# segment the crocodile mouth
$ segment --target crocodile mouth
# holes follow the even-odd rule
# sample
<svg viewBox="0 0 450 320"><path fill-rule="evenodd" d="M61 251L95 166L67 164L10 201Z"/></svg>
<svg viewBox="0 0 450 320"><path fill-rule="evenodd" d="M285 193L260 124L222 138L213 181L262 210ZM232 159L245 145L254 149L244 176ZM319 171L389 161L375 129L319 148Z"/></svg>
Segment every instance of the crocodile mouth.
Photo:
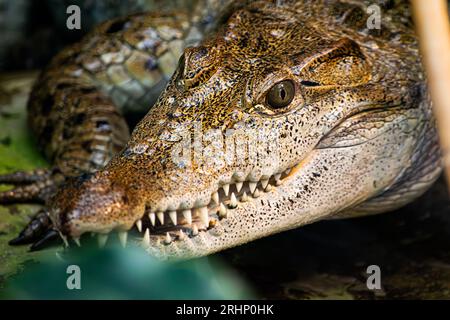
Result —
<svg viewBox="0 0 450 320"><path fill-rule="evenodd" d="M264 177L257 181L246 180L242 181L237 181L227 184L220 184L219 188L211 194L210 200L207 205L194 207L186 209L170 210L153 212L147 208L142 217L136 221L131 229L124 231L117 231L119 241L124 248L127 244L129 238L131 242L139 244L144 248L148 248L153 244L162 244L169 245L174 242L185 240L188 238L194 238L203 233L211 231L227 219L234 216L237 212L239 207L256 200L265 193L268 193L282 185L286 179L294 173L299 165L297 165L272 175L268 178ZM94 232L97 236L99 247L104 247L108 241L110 233L100 233ZM80 238L73 237L72 240L80 247ZM68 244L67 238L61 235L67 246Z"/></svg>
<svg viewBox="0 0 450 320"><path fill-rule="evenodd" d="M149 247L152 242L161 243L168 245L175 241L183 240L187 237L195 237L202 233L213 229L223 220L234 215L237 208L260 197L262 193L266 193L281 185L286 178L291 174L293 167L257 181L244 180L221 185L218 190L212 193L210 201L208 205L179 210L154 212L147 210L142 218L136 221L135 226L131 231L130 235L140 242L143 247ZM121 242L124 246L127 241L124 241L122 236Z"/></svg>

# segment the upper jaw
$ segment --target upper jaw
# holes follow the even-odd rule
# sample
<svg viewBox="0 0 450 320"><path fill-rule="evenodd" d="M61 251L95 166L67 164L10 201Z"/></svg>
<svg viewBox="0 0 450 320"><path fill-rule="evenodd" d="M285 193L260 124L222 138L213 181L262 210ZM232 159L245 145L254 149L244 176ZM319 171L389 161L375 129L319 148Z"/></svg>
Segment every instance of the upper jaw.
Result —
<svg viewBox="0 0 450 320"><path fill-rule="evenodd" d="M233 174L231 179L223 180L214 184L207 198L201 197L193 201L194 205L190 207L183 205L187 202L179 201L180 205L172 205L171 209L163 210L152 210L151 206L147 207L146 214L136 222L139 225L146 222L157 235L162 231L170 231L183 229L190 233L195 226L199 230L205 230L219 221L227 217L227 212L231 209L236 208L239 202L246 203L252 198L258 198L262 192L268 192L273 188L279 186L289 173L291 169L287 169L271 175L260 176L260 180L256 180L249 175L236 178ZM191 192L184 196L195 199L197 195Z"/></svg>

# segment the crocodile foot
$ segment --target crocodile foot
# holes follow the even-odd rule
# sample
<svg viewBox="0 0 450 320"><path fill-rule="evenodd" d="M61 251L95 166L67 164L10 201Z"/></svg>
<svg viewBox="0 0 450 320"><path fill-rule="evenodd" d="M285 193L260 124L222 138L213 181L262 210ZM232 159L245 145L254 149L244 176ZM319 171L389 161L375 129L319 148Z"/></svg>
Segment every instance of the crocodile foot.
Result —
<svg viewBox="0 0 450 320"><path fill-rule="evenodd" d="M31 171L20 171L8 174L0 175L0 184L9 184L15 186L12 190L8 190L0 193L0 204L21 203L40 203L45 204L48 199L53 195L57 187L64 179L62 175L57 169L39 169ZM53 230L51 221L45 208L39 211L19 234L16 238L12 239L9 243L11 245L17 245L33 243L30 249L32 251L40 249L51 240L59 236L57 231Z"/></svg>
<svg viewBox="0 0 450 320"><path fill-rule="evenodd" d="M48 198L54 193L56 187L59 183L61 179L60 175L56 169L38 169L31 171L20 171L9 174L0 175L0 184L10 184L15 186L15 188L6 191L0 192L0 204L19 203L45 203Z"/></svg>

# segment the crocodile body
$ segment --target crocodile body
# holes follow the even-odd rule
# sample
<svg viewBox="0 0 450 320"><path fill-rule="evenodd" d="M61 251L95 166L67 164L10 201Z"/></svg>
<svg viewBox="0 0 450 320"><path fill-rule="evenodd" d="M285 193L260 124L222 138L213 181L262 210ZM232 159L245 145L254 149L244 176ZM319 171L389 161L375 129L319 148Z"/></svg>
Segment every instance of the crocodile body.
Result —
<svg viewBox="0 0 450 320"><path fill-rule="evenodd" d="M420 196L439 176L441 163L434 121L415 37L405 5L394 1L380 7L383 15L381 29L367 30L367 2L305 1L200 1L189 11L139 14L103 23L82 41L59 54L42 74L31 94L29 105L30 123L44 152L54 165L52 170L8 175L0 179L5 182L26 181L32 183L0 195L0 201L40 200L46 202L49 212L40 216L40 224L50 224L65 239L79 240L84 233L97 232L102 245L111 231L118 232L121 243L126 244L128 232L136 226L138 238L149 253L161 258L189 258L208 254L322 219L350 217L394 210ZM130 134L124 115L149 111ZM198 151L177 162L174 155L184 149ZM231 161L223 152L225 146L235 146ZM265 147L251 151L251 146L259 142ZM249 142L244 149L236 148L242 141ZM198 132L204 140L199 143L195 138Z"/></svg>

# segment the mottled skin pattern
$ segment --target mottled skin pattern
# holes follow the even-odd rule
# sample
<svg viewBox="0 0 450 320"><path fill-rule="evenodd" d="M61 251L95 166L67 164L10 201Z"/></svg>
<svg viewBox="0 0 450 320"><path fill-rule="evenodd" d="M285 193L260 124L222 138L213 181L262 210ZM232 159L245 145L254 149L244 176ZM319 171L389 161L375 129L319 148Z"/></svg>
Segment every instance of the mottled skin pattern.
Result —
<svg viewBox="0 0 450 320"><path fill-rule="evenodd" d="M420 196L439 176L441 165L434 123L414 34L403 4L390 3L382 7L383 23L381 30L366 30L366 6L351 1L261 1L221 3L209 1L193 13L158 15L146 14L106 23L81 43L61 53L42 75L30 99L30 121L47 155L56 166L46 180L53 181L55 176L75 176L83 172L95 172L67 181L47 203L51 220L64 239L72 238L78 241L81 235L90 232L100 233L100 243L106 242L106 234L116 230L123 244L128 232L136 223L147 252L161 258L189 258L205 255L318 220L378 213L393 210ZM181 165L171 158L181 139L181 128L193 129L199 121L203 131L214 128L224 137L230 129L258 130L260 140L270 140L276 132L277 148L257 150L258 162L244 155L242 160L218 165L221 153L204 144L203 155L214 155L213 163L206 164L194 157L189 165ZM126 123L120 114L153 102L164 80L169 78L180 55L180 62L163 93L128 139ZM295 94L287 107L274 109L267 102L267 93L275 84L286 80L294 84ZM205 12L219 12L214 19L205 19ZM126 146L108 162L127 140ZM205 10L209 5L217 11Z"/></svg>

